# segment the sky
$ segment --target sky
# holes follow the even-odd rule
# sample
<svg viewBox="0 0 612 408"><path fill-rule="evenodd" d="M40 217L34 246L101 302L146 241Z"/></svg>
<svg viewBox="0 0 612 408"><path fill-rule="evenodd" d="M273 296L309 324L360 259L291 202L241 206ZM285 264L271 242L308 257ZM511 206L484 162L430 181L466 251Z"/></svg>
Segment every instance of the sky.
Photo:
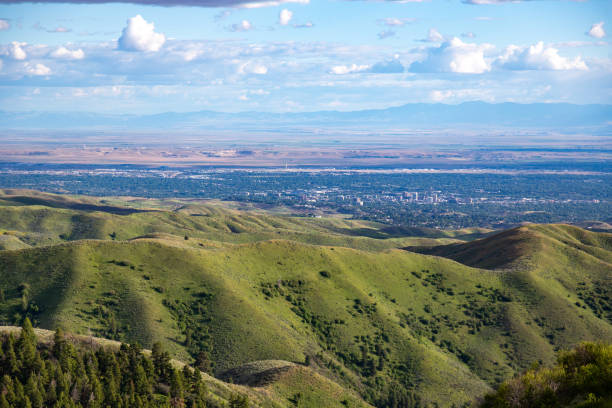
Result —
<svg viewBox="0 0 612 408"><path fill-rule="evenodd" d="M118 114L142 114L209 110L227 112L257 111L274 112L295 112L329 110L346 111L388 107L411 103L443 103L454 104L469 101L533 103L537 102L612 103L612 1L606 0L377 0L136 0L109 4L99 0L21 2L0 0L0 111L82 111Z"/></svg>

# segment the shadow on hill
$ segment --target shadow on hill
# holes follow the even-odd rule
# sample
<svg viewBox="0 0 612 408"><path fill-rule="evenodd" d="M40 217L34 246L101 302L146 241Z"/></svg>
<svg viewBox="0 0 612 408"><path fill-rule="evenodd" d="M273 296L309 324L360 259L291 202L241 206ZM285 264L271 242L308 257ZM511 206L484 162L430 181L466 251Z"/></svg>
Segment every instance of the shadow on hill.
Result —
<svg viewBox="0 0 612 408"><path fill-rule="evenodd" d="M9 196L4 198L8 201L24 205L37 205L55 208L69 209L81 211L97 211L109 213L117 215L129 215L135 213L141 213L154 211L156 210L146 210L123 207L104 205L100 205L88 203L83 203L66 200L47 198L43 198L23 196Z"/></svg>
<svg viewBox="0 0 612 408"><path fill-rule="evenodd" d="M559 250L566 251L571 250L607 263L611 262L609 251L612 251L612 234L591 232L574 226L561 224L552 224L542 225L534 224L514 228L491 236L466 243L457 243L432 247L408 247L402 248L409 251L448 258L469 266L492 270L499 269L506 269L519 264L524 260L531 258L537 253L547 253L555 257L554 252Z"/></svg>
<svg viewBox="0 0 612 408"><path fill-rule="evenodd" d="M487 269L499 269L508 267L521 258L537 250L539 243L537 235L528 227L518 227L494 235L486 238L480 239L466 243L460 243L431 247L406 247L402 249L428 255L433 255L448 258L469 266Z"/></svg>
<svg viewBox="0 0 612 408"><path fill-rule="evenodd" d="M271 384L296 367L296 364L282 360L262 360L248 363L228 370L222 373L218 378L231 383L253 387L262 387Z"/></svg>

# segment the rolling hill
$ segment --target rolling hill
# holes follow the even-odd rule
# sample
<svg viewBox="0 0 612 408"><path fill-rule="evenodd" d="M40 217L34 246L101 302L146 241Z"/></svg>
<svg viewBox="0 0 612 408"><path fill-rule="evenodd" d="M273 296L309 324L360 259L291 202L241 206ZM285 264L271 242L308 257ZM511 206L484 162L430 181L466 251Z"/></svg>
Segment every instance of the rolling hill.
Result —
<svg viewBox="0 0 612 408"><path fill-rule="evenodd" d="M150 346L159 341L176 358L190 363L202 352L213 362L213 375L259 389L261 379L277 406L315 406L353 406L367 403L378 406L458 406L482 396L503 380L539 361L549 365L555 358L555 352L585 340L612 340L610 293L612 274L612 236L565 225L530 225L492 235L487 231L438 231L402 229L357 220L300 218L260 211L242 212L217 203L139 201L59 196L23 191L3 191L0 195L0 232L5 237L0 255L0 320L13 325L28 315L41 328L62 327L74 333L88 334Z"/></svg>

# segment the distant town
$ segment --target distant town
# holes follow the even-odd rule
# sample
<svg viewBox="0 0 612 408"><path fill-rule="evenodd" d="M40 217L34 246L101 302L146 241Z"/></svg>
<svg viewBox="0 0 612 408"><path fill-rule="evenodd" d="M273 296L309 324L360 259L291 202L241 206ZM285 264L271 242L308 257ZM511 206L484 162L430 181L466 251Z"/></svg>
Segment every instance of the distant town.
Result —
<svg viewBox="0 0 612 408"><path fill-rule="evenodd" d="M0 187L7 188L15 187L37 189L51 192L105 196L125 196L163 198L171 197L226 200L270 207L282 207L301 216L317 216L333 213L392 224L441 228L461 228L477 225L495 227L514 225L520 222L573 222L594 221L609 222L612 211L612 174L605 171L506 168L496 169L467 168L462 169L381 169L283 168L149 168L129 165L115 166L55 165L33 167L25 164L7 164L0 167Z"/></svg>

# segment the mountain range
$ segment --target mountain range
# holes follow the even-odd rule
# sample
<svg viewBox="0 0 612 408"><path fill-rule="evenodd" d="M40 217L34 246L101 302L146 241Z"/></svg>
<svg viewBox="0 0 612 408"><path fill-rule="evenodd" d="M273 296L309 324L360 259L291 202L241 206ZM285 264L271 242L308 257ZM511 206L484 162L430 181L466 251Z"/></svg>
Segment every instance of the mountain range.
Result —
<svg viewBox="0 0 612 408"><path fill-rule="evenodd" d="M567 128L609 127L612 114L612 105L579 105L563 103L538 103L534 104L467 102L456 105L417 103L381 109L354 111L327 111L292 113L276 113L256 112L226 113L211 111L181 112L170 112L154 114L109 114L86 112L22 112L0 111L0 121L2 129L101 129L144 130L148 129L201 130L206 129L278 131L289 128L315 128L319 127L353 129L410 129L459 127L532 128L562 129Z"/></svg>

